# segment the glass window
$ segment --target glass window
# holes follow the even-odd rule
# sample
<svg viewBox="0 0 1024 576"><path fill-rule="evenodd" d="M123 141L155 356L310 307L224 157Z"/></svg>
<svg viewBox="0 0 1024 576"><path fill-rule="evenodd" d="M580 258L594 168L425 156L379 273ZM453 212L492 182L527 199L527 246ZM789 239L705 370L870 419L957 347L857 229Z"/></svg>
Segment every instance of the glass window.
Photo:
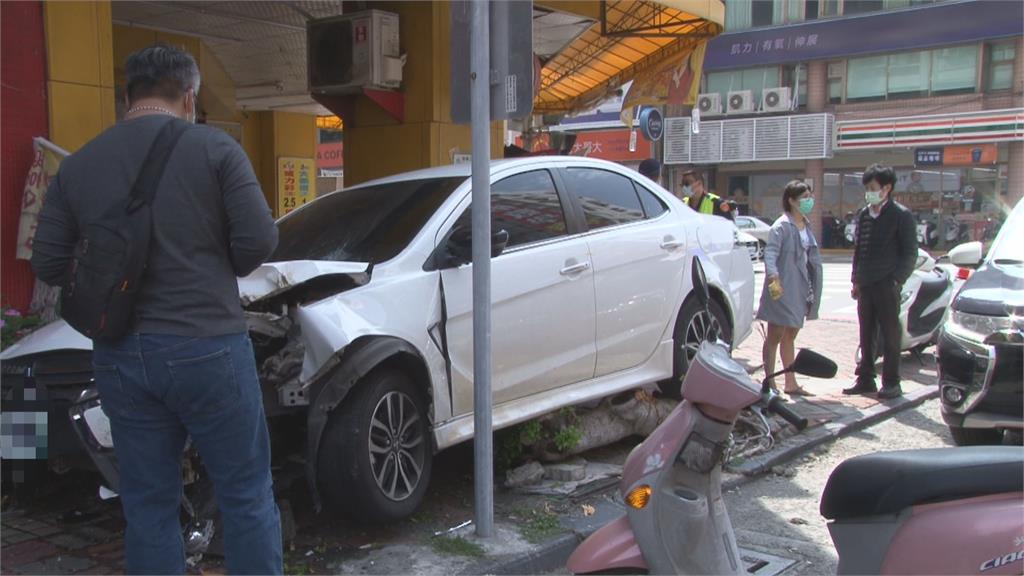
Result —
<svg viewBox="0 0 1024 576"><path fill-rule="evenodd" d="M709 73L706 77L706 92L710 93L719 92L724 105L730 91L751 90L755 102L760 102L763 89L778 87L780 80L779 67L761 67L742 70Z"/></svg>
<svg viewBox="0 0 1024 576"><path fill-rule="evenodd" d="M398 255L419 232L427 221L458 186L465 181L466 177L458 177L397 182L343 191L325 196L290 214L278 222L279 236L278 246L269 261L307 260L326 260L382 263Z"/></svg>
<svg viewBox="0 0 1024 576"><path fill-rule="evenodd" d="M752 4L752 0L732 0L726 3L726 17L725 24L727 30L737 30L751 28Z"/></svg>
<svg viewBox="0 0 1024 576"><path fill-rule="evenodd" d="M847 68L847 100L852 101L884 100L886 93L886 78L887 56L873 56L875 57L859 58L849 60Z"/></svg>
<svg viewBox="0 0 1024 576"><path fill-rule="evenodd" d="M654 194L642 186L637 184L636 188L641 200L645 215L648 219L656 218L668 210L665 204Z"/></svg>
<svg viewBox="0 0 1024 576"><path fill-rule="evenodd" d="M1015 54L1015 43L990 44L987 48L987 56L986 85L988 90L1006 90L1012 87L1013 69Z"/></svg>
<svg viewBox="0 0 1024 576"><path fill-rule="evenodd" d="M567 235L567 227L562 206L550 174L547 170L538 170L508 177L493 184L491 190L492 232L504 229L509 234L508 247L513 247ZM469 227L471 222L471 206L460 217L455 226Z"/></svg>
<svg viewBox="0 0 1024 576"><path fill-rule="evenodd" d="M644 212L639 198L631 180L621 175L609 171L587 168L570 168L565 171L567 188L580 199L588 226L590 230L632 222L644 219Z"/></svg>
<svg viewBox="0 0 1024 576"><path fill-rule="evenodd" d="M880 11L884 8L884 0L844 0L843 7L843 15L849 15Z"/></svg>
<svg viewBox="0 0 1024 576"><path fill-rule="evenodd" d="M794 66L787 66L782 69L782 86L793 87L795 82L797 85L797 92L798 106L805 106L807 102L807 83L808 69L803 65L798 65Z"/></svg>
<svg viewBox="0 0 1024 576"><path fill-rule="evenodd" d="M774 6L774 2L761 0L753 2L752 13L752 19L751 23L753 27L768 26L773 24Z"/></svg>
<svg viewBox="0 0 1024 576"><path fill-rule="evenodd" d="M840 13L840 8L841 0L820 0L820 13L821 17L829 17L838 16Z"/></svg>
<svg viewBox="0 0 1024 576"><path fill-rule="evenodd" d="M821 4L819 0L807 0L805 7L805 16L804 14L806 20L813 20L819 18L820 4Z"/></svg>
<svg viewBox="0 0 1024 576"><path fill-rule="evenodd" d="M977 59L977 45L971 45L951 48L932 50L931 89L933 94L950 94L970 92L974 92L976 81Z"/></svg>
<svg viewBox="0 0 1024 576"><path fill-rule="evenodd" d="M888 99L894 99L927 96L929 88L930 64L929 52L911 52L909 53L893 54L888 57Z"/></svg>

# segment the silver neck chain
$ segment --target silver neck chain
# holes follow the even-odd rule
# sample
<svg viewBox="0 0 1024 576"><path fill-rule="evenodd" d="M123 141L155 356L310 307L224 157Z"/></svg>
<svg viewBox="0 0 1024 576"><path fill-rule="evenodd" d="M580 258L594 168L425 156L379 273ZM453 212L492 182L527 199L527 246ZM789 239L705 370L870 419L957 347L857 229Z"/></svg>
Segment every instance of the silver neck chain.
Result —
<svg viewBox="0 0 1024 576"><path fill-rule="evenodd" d="M134 107L128 110L125 115L127 116L142 111L151 111L158 112L169 115L174 116L178 115L168 109L158 106L151 106L145 105L141 106Z"/></svg>

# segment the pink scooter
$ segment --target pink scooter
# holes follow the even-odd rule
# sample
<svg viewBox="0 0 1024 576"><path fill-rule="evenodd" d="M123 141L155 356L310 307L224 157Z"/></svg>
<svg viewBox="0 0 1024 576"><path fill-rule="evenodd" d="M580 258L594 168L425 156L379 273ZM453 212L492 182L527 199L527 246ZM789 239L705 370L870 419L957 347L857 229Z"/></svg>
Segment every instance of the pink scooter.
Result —
<svg viewBox="0 0 1024 576"><path fill-rule="evenodd" d="M820 504L838 551L840 573L965 574L1020 574L1024 563L1024 447L980 447L884 453L849 459L834 470ZM742 410L753 405L776 413L801 430L808 422L793 411L764 383L758 386L729 355L728 348L713 337L703 344L682 384L683 401L649 437L632 451L625 464L620 488L628 513L597 531L576 549L567 563L571 573L736 574L745 571L721 492L721 466L736 418ZM830 359L803 349L785 371L825 378L834 377L837 367ZM709 299L706 279L698 258L694 258L691 272L696 295L705 306Z"/></svg>

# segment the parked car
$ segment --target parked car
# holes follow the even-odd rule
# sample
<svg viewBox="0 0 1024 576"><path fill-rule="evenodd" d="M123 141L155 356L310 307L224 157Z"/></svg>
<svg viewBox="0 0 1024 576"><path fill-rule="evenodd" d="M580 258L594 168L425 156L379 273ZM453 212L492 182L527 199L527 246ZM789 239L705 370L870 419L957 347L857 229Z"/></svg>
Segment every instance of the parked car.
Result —
<svg viewBox="0 0 1024 576"><path fill-rule="evenodd" d="M1005 429L1024 429L1024 296L1024 203L1019 202L983 260L982 243L977 241L959 245L949 252L949 260L956 266L977 269L963 284L952 304L949 317L940 334L938 348L942 415L957 445L997 444L1002 441Z"/></svg>
<svg viewBox="0 0 1024 576"><path fill-rule="evenodd" d="M757 217L746 215L748 216L737 216L735 220L735 224L741 231L746 233L756 239L759 243L757 258L759 260L763 259L763 251L768 241L771 225Z"/></svg>
<svg viewBox="0 0 1024 576"><path fill-rule="evenodd" d="M757 262L763 259L764 251L764 245L754 237L745 231L741 230L736 230L736 235L735 242L742 245L746 248L752 263Z"/></svg>
<svg viewBox="0 0 1024 576"><path fill-rule="evenodd" d="M241 301L247 315L277 459L300 454L315 500L363 521L388 522L411 515L425 495L434 452L473 438L473 331L469 164L428 169L385 178L318 198L279 220L280 243L271 261L238 282ZM755 279L746 247L734 241L734 224L722 218L697 214L657 184L618 164L578 157L535 157L492 162L493 422L496 430L575 404L659 382L674 390L712 324L735 346L751 333ZM49 398L46 409L54 429L74 427L108 487L116 490L117 476L109 430L91 382L90 342L61 321L47 326L3 352L3 399ZM700 256L712 287L710 317L691 294L690 267Z"/></svg>

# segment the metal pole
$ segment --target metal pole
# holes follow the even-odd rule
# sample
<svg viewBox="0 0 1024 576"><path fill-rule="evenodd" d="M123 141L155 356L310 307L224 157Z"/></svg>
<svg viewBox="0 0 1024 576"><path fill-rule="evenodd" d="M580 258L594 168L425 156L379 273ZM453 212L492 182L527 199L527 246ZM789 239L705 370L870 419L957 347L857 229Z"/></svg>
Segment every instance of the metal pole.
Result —
<svg viewBox="0 0 1024 576"><path fill-rule="evenodd" d="M490 152L490 89L489 8L488 0L472 0L470 5L471 77L472 188L472 235L474 339L474 471L476 535L487 539L493 535L493 481L491 357L491 225L489 156Z"/></svg>

